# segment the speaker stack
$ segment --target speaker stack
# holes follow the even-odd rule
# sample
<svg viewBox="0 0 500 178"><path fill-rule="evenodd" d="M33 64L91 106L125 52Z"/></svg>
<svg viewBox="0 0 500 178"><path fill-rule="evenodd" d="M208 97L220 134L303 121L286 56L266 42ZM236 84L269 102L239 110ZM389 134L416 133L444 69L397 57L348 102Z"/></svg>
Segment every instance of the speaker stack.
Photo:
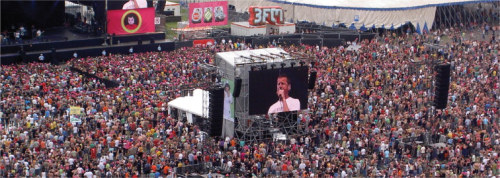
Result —
<svg viewBox="0 0 500 178"><path fill-rule="evenodd" d="M212 137L213 136L222 136L223 120L224 96L224 88L222 87L215 87L217 88L213 88L209 89L209 119L208 119L210 123L207 125L210 125L206 132Z"/></svg>
<svg viewBox="0 0 500 178"><path fill-rule="evenodd" d="M315 71L311 71L310 74L308 86L308 89L314 89L315 85L316 78L317 76L317 72Z"/></svg>
<svg viewBox="0 0 500 178"><path fill-rule="evenodd" d="M21 62L26 63L27 63L26 52L27 51L21 50L19 53L20 57L21 58L19 58Z"/></svg>
<svg viewBox="0 0 500 178"><path fill-rule="evenodd" d="M51 64L54 65L59 65L59 60L56 55L58 54L56 54L56 50L57 49L53 48L51 50L52 57Z"/></svg>
<svg viewBox="0 0 500 178"><path fill-rule="evenodd" d="M435 92L434 105L436 109L445 109L447 105L449 91L451 70L451 65L449 64L443 64L435 67L435 69L437 73L435 81Z"/></svg>
<svg viewBox="0 0 500 178"><path fill-rule="evenodd" d="M233 97L239 97L242 83L242 79L238 77L236 78L235 79L235 85L233 93Z"/></svg>

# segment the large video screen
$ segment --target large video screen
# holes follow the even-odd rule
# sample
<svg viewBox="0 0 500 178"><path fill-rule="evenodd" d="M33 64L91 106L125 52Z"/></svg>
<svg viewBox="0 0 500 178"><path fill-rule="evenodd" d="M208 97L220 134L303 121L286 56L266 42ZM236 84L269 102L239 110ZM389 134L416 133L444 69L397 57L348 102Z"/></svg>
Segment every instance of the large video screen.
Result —
<svg viewBox="0 0 500 178"><path fill-rule="evenodd" d="M234 88L234 81L223 78L221 81L224 85L224 103L223 118L234 122L234 100L233 96Z"/></svg>
<svg viewBox="0 0 500 178"><path fill-rule="evenodd" d="M107 7L108 5L108 10L117 10L121 9L126 10L133 9L148 8L153 7L153 1L141 0L111 0L113 1L108 1Z"/></svg>
<svg viewBox="0 0 500 178"><path fill-rule="evenodd" d="M307 95L308 67L294 67L292 68L270 69L269 70L253 71L249 72L249 115L264 114L272 114L282 112L302 110L307 108Z"/></svg>
<svg viewBox="0 0 500 178"><path fill-rule="evenodd" d="M154 17L155 19L155 12L154 8L141 8L143 9L125 10L109 10L107 14L108 24L107 32L110 34L122 35L127 34L133 34L142 33L155 32Z"/></svg>
<svg viewBox="0 0 500 178"><path fill-rule="evenodd" d="M214 26L227 25L228 5L228 1L214 1L216 2L212 2L190 3L189 6L189 27L199 27Z"/></svg>

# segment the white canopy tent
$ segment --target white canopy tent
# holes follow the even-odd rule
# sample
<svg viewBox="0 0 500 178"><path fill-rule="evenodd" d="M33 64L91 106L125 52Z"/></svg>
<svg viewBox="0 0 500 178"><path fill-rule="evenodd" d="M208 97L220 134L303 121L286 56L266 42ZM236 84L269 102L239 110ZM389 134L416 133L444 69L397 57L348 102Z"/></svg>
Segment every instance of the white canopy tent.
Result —
<svg viewBox="0 0 500 178"><path fill-rule="evenodd" d="M435 19L436 9L439 6L447 6L478 3L485 2L494 2L499 0L421 0L417 1L413 0L374 0L370 1L362 0L337 0L333 1L321 0L247 0L229 0L229 4L235 5L237 11L242 12L248 11L248 7L253 6L279 6L286 10L285 17L289 21L304 21L315 22L319 24L330 25L336 26L342 24L350 28L364 30L374 28L396 29L408 23L412 23L418 32L431 29Z"/></svg>
<svg viewBox="0 0 500 178"><path fill-rule="evenodd" d="M193 91L193 96L190 96L180 97L168 102L169 109L169 113L171 112L170 108L175 108L180 110L186 113L186 116L188 120L188 123L193 123L192 119L192 115L194 115L205 118L208 118L209 114L209 112L208 105L209 107L208 94L210 92L200 89L196 89L194 90Z"/></svg>

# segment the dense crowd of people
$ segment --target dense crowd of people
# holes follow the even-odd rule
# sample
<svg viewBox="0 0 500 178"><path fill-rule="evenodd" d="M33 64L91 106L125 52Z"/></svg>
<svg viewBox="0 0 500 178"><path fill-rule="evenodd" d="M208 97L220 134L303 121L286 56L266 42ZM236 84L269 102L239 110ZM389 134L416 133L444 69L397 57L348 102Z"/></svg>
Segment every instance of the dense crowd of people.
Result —
<svg viewBox="0 0 500 178"><path fill-rule="evenodd" d="M279 46L287 51L315 56L307 64L318 73L315 89L310 91L308 109L300 112L299 118L305 134L293 136L286 142L245 143L235 138L211 138L201 139L199 127L168 115L167 103L181 95L180 86L213 81L211 73L201 69L200 65L213 62L215 52L261 48L234 42L219 41L215 46L203 48L185 48L169 52L156 52L108 55L71 59L65 67L39 63L2 66L1 76L0 127L2 137L0 143L0 176L5 177L156 177L177 177L176 168L205 163L227 168L233 177L399 177L407 176L426 177L493 177L499 175L500 163L498 157L500 138L498 128L499 89L498 66L498 43L495 39L495 27L485 40L471 38L466 31L452 28L441 32L400 36L388 33L375 39L356 42L362 47L354 52L343 47L323 48L316 46ZM433 74L431 66L439 63L451 63L452 73L447 109L433 110ZM120 84L115 88L107 87L97 80L69 70L69 66ZM423 43L439 43L438 39L444 32L450 41L436 49ZM70 114L72 105L80 107L80 114Z"/></svg>

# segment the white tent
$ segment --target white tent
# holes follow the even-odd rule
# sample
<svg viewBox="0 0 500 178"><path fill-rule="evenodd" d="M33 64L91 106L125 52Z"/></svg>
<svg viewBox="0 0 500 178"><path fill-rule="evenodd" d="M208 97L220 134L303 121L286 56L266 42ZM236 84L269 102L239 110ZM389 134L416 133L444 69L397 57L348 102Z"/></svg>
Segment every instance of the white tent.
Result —
<svg viewBox="0 0 500 178"><path fill-rule="evenodd" d="M248 7L253 6L279 6L286 10L285 17L289 21L304 21L315 22L319 24L331 25L335 26L342 24L353 29L367 29L376 28L395 29L410 22L415 27L417 32L431 29L435 19L436 7L487 2L493 2L498 0L408 0L374 0L370 1L362 0L291 0L254 0L250 1L234 0L229 0L229 4L235 5L237 11L242 12L248 11Z"/></svg>
<svg viewBox="0 0 500 178"><path fill-rule="evenodd" d="M174 16L181 16L180 11L181 11L180 4L178 3L166 1L165 4L164 11L174 11Z"/></svg>
<svg viewBox="0 0 500 178"><path fill-rule="evenodd" d="M175 108L180 110L186 112L186 117L188 118L188 122L192 124L192 115L194 115L205 118L208 118L209 114L208 107L209 103L208 98L208 91L207 91L200 89L195 89L193 92L193 96L190 96L180 97L173 100L168 103L169 108Z"/></svg>

